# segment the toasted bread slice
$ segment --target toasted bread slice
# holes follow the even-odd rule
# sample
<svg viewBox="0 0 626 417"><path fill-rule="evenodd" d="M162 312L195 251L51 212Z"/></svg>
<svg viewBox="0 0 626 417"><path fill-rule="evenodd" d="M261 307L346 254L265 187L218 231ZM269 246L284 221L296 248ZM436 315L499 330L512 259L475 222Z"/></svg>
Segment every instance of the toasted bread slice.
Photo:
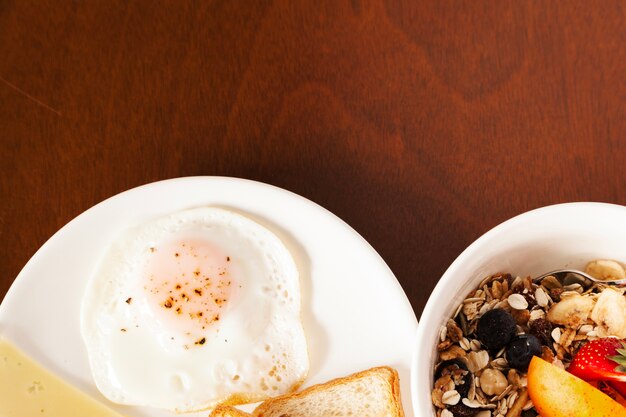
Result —
<svg viewBox="0 0 626 417"><path fill-rule="evenodd" d="M325 383L309 387L301 392L281 396L269 399L260 404L251 414L255 417L315 417L325 416L346 417L350 416L369 417L404 417L404 412L401 404L399 378L395 369L388 367L377 367L345 377L335 379Z"/></svg>

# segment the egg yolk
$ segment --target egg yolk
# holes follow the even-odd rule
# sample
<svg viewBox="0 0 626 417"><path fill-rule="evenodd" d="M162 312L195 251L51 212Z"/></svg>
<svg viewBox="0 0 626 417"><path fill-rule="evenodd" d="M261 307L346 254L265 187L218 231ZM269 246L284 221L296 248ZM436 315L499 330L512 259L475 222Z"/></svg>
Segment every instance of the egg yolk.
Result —
<svg viewBox="0 0 626 417"><path fill-rule="evenodd" d="M144 275L144 289L149 307L157 320L166 327L193 339L191 342L201 346L205 341L204 336L211 327L220 320L220 316L231 298L235 284L230 273L232 260L229 255L207 242L198 239L168 242L154 247L150 247L148 261Z"/></svg>

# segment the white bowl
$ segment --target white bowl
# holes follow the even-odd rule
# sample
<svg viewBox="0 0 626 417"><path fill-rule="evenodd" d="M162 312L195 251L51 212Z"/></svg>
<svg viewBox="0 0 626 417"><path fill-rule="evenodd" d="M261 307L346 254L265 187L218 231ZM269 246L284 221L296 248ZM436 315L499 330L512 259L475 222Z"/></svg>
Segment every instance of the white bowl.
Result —
<svg viewBox="0 0 626 417"><path fill-rule="evenodd" d="M436 416L431 401L434 362L436 358L436 346L440 327L452 314L468 292L475 288L483 278L497 272L509 272L513 275L532 276L560 268L570 267L580 269L591 259L606 258L626 262L626 207L600 203L568 203L537 209L515 217L499 225L483 235L462 252L446 271L430 296L419 321L411 372L411 393L415 416Z"/></svg>

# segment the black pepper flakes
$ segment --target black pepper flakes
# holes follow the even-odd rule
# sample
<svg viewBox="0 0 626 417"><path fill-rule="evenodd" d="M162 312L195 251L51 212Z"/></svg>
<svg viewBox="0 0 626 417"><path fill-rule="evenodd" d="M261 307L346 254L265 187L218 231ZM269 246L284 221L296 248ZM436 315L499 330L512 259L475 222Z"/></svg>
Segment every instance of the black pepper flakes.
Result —
<svg viewBox="0 0 626 417"><path fill-rule="evenodd" d="M130 297L125 301L127 304L131 304L132 300L132 297Z"/></svg>

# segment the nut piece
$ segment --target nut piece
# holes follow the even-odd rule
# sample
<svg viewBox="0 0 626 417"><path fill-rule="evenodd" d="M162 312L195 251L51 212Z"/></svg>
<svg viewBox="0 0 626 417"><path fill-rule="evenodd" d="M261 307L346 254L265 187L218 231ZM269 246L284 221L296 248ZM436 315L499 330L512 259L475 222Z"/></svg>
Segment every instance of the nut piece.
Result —
<svg viewBox="0 0 626 417"><path fill-rule="evenodd" d="M545 318L545 312L541 309L535 309L537 310L533 310L530 312L529 323L539 319L541 319Z"/></svg>
<svg viewBox="0 0 626 417"><path fill-rule="evenodd" d="M609 288L605 288L598 298L590 317L597 325L596 333L599 337L616 336L620 338L626 338L626 299L621 293Z"/></svg>
<svg viewBox="0 0 626 417"><path fill-rule="evenodd" d="M507 378L500 371L493 369L485 369L482 373L480 377L480 387L485 394L490 395L499 395L507 388L508 384Z"/></svg>
<svg viewBox="0 0 626 417"><path fill-rule="evenodd" d="M580 294L573 292L572 295L562 299L557 303L552 305L547 316L548 320L554 323L575 329L585 323L594 306L594 300L589 296L581 296Z"/></svg>
<svg viewBox="0 0 626 417"><path fill-rule="evenodd" d="M544 290L540 287L538 287L535 291L535 298L537 302L537 304L541 307L545 307L548 305L549 301L548 297Z"/></svg>
<svg viewBox="0 0 626 417"><path fill-rule="evenodd" d="M508 302L511 307L516 310L524 310L528 307L528 303L524 297L524 296L520 294L515 293L508 296L507 300Z"/></svg>
<svg viewBox="0 0 626 417"><path fill-rule="evenodd" d="M622 279L626 278L626 273L624 269L620 264L615 261L611 260L596 260L587 264L585 271L586 272L593 277L602 280L615 280Z"/></svg>

